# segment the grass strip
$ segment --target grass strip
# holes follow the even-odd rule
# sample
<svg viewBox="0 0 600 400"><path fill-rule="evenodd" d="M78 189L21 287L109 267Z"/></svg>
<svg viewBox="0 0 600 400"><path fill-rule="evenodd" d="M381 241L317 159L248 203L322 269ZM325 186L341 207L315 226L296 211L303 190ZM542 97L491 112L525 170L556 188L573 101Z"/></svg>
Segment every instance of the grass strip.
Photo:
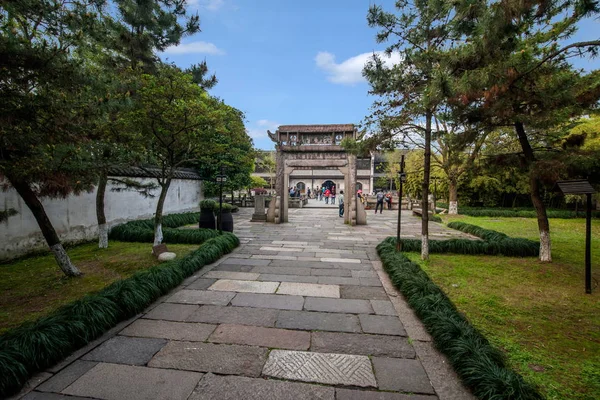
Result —
<svg viewBox="0 0 600 400"><path fill-rule="evenodd" d="M167 293L200 268L215 261L239 245L239 239L231 233L219 234L212 230L179 230L177 238L183 243L202 243L198 249L182 258L167 262L136 273L129 278L115 282L98 292L87 295L58 309L49 315L32 322L26 323L0 336L0 399L19 390L33 373L50 367L77 349L94 340L116 324L137 314L159 297ZM169 225L187 224L191 215L170 215ZM153 230L144 225L147 221L134 221L141 223L130 234L131 239L140 232ZM205 231L214 232L214 237L209 238Z"/></svg>
<svg viewBox="0 0 600 400"><path fill-rule="evenodd" d="M501 351L491 345L488 341L456 308L446 295L417 264L409 260L405 255L395 250L395 238L388 238L377 246L377 251L392 282L400 290L432 336L436 347L447 356L451 364L466 386L470 388L474 395L483 400L534 400L543 398L534 387L528 383L518 374L509 368Z"/></svg>
<svg viewBox="0 0 600 400"><path fill-rule="evenodd" d="M534 241L522 238L512 238L502 233L461 222L451 222L446 226L479 237L483 241L478 241L466 239L429 240L429 249L430 253L445 253L475 255L503 255L513 257L526 257L539 255L539 242ZM402 247L403 251L412 252L417 252L421 251L421 240L417 239L402 239ZM396 242L396 237L389 237L384 240L395 246Z"/></svg>

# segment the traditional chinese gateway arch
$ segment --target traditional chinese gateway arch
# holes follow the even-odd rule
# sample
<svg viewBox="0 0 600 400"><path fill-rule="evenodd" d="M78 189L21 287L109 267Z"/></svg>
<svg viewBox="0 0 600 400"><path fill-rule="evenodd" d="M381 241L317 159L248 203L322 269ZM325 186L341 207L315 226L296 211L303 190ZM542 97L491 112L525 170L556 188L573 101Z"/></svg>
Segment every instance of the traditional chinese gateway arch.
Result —
<svg viewBox="0 0 600 400"><path fill-rule="evenodd" d="M322 182L329 180L336 182L337 190L344 190L345 206L344 216L345 222L351 225L366 223L366 219L359 217L357 222L356 195L356 156L346 152L341 145L342 140L346 138L356 138L356 127L352 124L334 124L330 125L280 125L275 133L267 131L270 138L276 145L276 200L272 203L268 213L268 221L276 223L288 222L288 205L289 201L288 188L297 182L302 182L308 187L321 186Z"/></svg>

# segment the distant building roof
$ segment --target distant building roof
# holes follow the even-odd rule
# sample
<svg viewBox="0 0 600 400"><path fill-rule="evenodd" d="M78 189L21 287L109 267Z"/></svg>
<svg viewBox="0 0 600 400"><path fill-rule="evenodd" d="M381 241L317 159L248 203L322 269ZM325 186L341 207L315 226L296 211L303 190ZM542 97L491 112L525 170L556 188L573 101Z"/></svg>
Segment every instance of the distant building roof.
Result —
<svg viewBox="0 0 600 400"><path fill-rule="evenodd" d="M109 168L108 173L111 176L135 177L150 178L156 178L160 177L160 169L155 167L144 167L144 168L129 166L114 166ZM201 176L197 172L192 169L184 168L180 168L175 173L174 179L202 180Z"/></svg>
<svg viewBox="0 0 600 400"><path fill-rule="evenodd" d="M356 130L354 124L325 124L323 125L282 125L278 127L278 132L299 132L308 133L347 132Z"/></svg>

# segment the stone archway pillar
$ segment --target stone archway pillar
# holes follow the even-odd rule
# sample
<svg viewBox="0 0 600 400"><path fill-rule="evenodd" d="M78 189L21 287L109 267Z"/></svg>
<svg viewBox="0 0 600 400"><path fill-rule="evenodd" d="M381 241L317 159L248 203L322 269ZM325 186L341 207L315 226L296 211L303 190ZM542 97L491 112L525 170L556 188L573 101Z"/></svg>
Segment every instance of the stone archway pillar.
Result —
<svg viewBox="0 0 600 400"><path fill-rule="evenodd" d="M356 181L357 177L356 164L356 156L348 153L347 158L347 172L345 175L345 190L347 194L345 196L346 201L345 204L345 218L344 216L345 223L355 227L357 222L356 191Z"/></svg>
<svg viewBox="0 0 600 400"><path fill-rule="evenodd" d="M275 186L276 190L276 194L278 199L276 206L277 210L276 215L279 218L275 218L274 221L276 224L284 222L283 217L284 219L284 206L285 208L284 202L287 202L287 189L285 175L285 153L281 151L280 147L276 145L276 182Z"/></svg>

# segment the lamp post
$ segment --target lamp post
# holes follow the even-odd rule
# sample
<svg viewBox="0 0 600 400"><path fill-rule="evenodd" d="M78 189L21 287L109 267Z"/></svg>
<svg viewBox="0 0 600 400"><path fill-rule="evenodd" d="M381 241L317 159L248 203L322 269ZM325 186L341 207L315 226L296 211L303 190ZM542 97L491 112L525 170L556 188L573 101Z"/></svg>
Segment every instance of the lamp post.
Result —
<svg viewBox="0 0 600 400"><path fill-rule="evenodd" d="M219 231L222 231L222 214L223 192L223 184L227 181L227 177L224 174L224 166L221 166L220 170L220 174L216 176L216 182L219 183L220 188L219 197L219 207L218 222L217 224ZM232 200L233 202L233 197Z"/></svg>
<svg viewBox="0 0 600 400"><path fill-rule="evenodd" d="M401 232L401 217L402 205L403 187L403 183L406 182L406 175L404 171L405 164L404 159L404 155L401 155L400 169L399 176L399 181L400 181L399 185L398 216L397 232L396 251L402 251L402 246L400 238Z"/></svg>

